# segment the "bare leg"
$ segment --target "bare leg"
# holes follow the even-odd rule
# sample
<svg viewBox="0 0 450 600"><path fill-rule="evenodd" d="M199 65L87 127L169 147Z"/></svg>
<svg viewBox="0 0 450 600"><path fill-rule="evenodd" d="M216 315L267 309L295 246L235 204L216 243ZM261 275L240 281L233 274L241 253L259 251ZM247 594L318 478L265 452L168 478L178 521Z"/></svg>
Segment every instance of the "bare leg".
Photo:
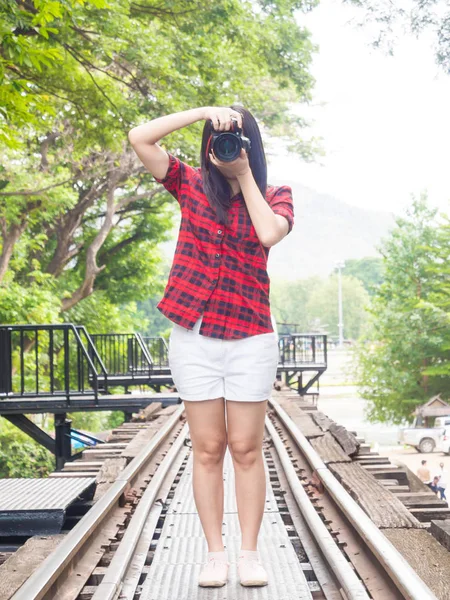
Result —
<svg viewBox="0 0 450 600"><path fill-rule="evenodd" d="M226 400L228 436L228 444L233 460L235 472L236 494L238 513L242 536L241 545L241 550L257 550L257 540L265 505L266 483L262 450L262 445L264 433L264 422L266 411L267 401L255 402L243 402Z"/></svg>
<svg viewBox="0 0 450 600"><path fill-rule="evenodd" d="M201 401L188 401L184 402L193 450L193 488L194 498L208 546L208 552L220 551L224 549L222 534L222 528L224 505L223 466L224 457L227 445L225 414L225 403L223 398Z"/></svg>

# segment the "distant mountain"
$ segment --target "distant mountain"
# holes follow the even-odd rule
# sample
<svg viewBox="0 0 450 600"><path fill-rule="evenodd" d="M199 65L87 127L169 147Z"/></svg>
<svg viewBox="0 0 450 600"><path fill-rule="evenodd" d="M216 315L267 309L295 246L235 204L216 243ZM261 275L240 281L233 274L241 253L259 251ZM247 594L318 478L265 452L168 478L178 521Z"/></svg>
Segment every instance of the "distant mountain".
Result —
<svg viewBox="0 0 450 600"><path fill-rule="evenodd" d="M332 271L337 260L355 259L378 255L375 247L394 225L394 213L365 209L350 205L330 195L319 193L296 182L283 181L278 183L272 179L272 185L290 185L293 191L295 218L294 228L283 241L270 250L268 269L270 276L285 279L297 279L313 275L326 276Z"/></svg>
<svg viewBox="0 0 450 600"><path fill-rule="evenodd" d="M394 224L394 217L393 213L364 209L350 205L330 195L319 193L296 182L285 181L281 182L271 179L270 183L274 185L290 185L293 191L295 218L294 228L288 236L279 244L270 249L268 271L270 276L282 279L296 279L308 277L313 275L326 276L333 270L336 261L377 255L375 247ZM173 232L174 240L161 245L164 254L171 261L174 253L179 225L178 220Z"/></svg>

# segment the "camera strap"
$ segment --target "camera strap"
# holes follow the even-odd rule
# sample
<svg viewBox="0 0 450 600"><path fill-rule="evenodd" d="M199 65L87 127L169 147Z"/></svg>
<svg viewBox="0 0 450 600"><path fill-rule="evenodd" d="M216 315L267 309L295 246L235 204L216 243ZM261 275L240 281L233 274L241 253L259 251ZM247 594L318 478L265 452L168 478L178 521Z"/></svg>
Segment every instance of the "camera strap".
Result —
<svg viewBox="0 0 450 600"><path fill-rule="evenodd" d="M212 137L212 133L209 137L206 147L206 157L205 155L207 166L208 164L209 152L211 144Z"/></svg>

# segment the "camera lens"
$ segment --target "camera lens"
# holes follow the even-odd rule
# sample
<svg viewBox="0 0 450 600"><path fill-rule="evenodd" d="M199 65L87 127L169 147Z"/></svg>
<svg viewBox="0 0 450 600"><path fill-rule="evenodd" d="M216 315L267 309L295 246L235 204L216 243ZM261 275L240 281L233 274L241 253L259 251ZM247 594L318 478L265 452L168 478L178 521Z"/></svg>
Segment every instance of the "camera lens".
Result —
<svg viewBox="0 0 450 600"><path fill-rule="evenodd" d="M231 161L236 159L240 154L240 145L239 140L236 135L228 133L222 133L217 139L214 144L214 152L219 159L223 161Z"/></svg>

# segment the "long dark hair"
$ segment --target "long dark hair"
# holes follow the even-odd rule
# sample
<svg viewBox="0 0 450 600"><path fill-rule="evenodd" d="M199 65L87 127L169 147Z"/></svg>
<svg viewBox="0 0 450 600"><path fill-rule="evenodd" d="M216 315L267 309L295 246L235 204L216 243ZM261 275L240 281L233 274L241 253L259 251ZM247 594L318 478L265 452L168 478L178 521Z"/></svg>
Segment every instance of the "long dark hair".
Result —
<svg viewBox="0 0 450 600"><path fill-rule="evenodd" d="M219 222L224 224L228 222L228 211L232 194L231 186L221 172L210 161L206 153L210 137L215 131L210 121L206 119L203 131L200 160L204 191L211 206L215 211ZM249 138L251 142L251 148L249 152L249 163L255 180L264 198L266 197L267 181L267 166L265 154L259 127L253 115L239 103L230 107L242 115L243 135Z"/></svg>

